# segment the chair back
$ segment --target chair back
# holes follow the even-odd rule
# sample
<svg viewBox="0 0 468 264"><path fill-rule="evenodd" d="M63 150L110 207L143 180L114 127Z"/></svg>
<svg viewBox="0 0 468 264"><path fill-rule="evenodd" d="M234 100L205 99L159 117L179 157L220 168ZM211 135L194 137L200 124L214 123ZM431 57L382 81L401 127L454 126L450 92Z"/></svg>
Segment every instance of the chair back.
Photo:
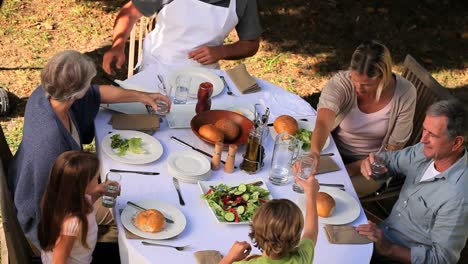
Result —
<svg viewBox="0 0 468 264"><path fill-rule="evenodd" d="M12 155L5 138L3 131L0 126L0 149L1 153L0 166L0 195L1 219L5 236L9 262L13 264L41 263L39 258L35 256L19 223L17 217L17 212L13 201L13 197L7 185L7 171L5 168L11 159Z"/></svg>
<svg viewBox="0 0 468 264"><path fill-rule="evenodd" d="M413 121L413 131L409 140L405 146L411 146L418 143L422 134L422 126L428 107L436 101L453 98L450 92L439 84L424 67L419 64L412 56L408 54L405 59L404 64L404 68L402 76L412 83L415 87L417 91L416 109Z"/></svg>
<svg viewBox="0 0 468 264"><path fill-rule="evenodd" d="M138 22L134 26L130 35L129 48L128 71L127 77L133 76L134 72L136 66L140 64L142 59L143 43L144 38L148 35L148 33L152 31L154 27L156 19L156 15L149 17L141 17ZM137 41L138 43L138 48L135 47Z"/></svg>

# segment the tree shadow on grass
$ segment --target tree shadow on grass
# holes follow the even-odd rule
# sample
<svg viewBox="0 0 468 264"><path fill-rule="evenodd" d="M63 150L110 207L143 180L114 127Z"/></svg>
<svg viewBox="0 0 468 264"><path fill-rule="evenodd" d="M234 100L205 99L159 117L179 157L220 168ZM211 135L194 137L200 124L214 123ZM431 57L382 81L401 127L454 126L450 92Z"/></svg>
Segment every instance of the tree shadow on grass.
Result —
<svg viewBox="0 0 468 264"><path fill-rule="evenodd" d="M450 69L462 69L466 67L465 57L468 52L468 41L460 25L466 25L468 21L467 17L468 1L435 1L431 0L417 1L396 0L392 1L380 1L364 0L360 1L348 0L337 1L333 0L292 0L287 2L276 0L259 2L262 22L264 29L263 38L269 43L266 48L282 52L290 52L313 56L323 53L327 54L326 59L315 65L315 69L318 74L326 75L347 67L352 53L361 42L368 39L376 39L387 45L391 52L394 62L398 64L403 62L406 54L411 54L417 59L424 62L427 70Z"/></svg>

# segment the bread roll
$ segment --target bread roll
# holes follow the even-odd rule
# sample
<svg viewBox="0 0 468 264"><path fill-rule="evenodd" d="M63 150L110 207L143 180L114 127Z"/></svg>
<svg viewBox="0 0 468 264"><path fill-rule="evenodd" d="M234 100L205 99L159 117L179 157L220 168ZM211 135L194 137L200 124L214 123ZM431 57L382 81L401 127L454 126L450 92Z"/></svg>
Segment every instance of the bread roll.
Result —
<svg viewBox="0 0 468 264"><path fill-rule="evenodd" d="M134 220L134 225L139 229L142 231L147 232L154 233L159 232L164 229L165 224L166 222L163 214L159 211L155 209L151 209L143 211L142 211L138 213Z"/></svg>
<svg viewBox="0 0 468 264"><path fill-rule="evenodd" d="M332 215L336 205L335 201L332 196L324 192L318 192L317 195L317 211L319 216L322 217L326 218L331 216Z"/></svg>
<svg viewBox="0 0 468 264"><path fill-rule="evenodd" d="M203 137L214 142L223 142L224 140L224 134L212 124L206 124L202 126L199 129L198 133Z"/></svg>
<svg viewBox="0 0 468 264"><path fill-rule="evenodd" d="M296 120L292 117L288 115L282 115L278 117L277 117L274 122L274 127L275 131L279 134L285 131L286 132L290 135L295 135L298 129L298 124Z"/></svg>
<svg viewBox="0 0 468 264"><path fill-rule="evenodd" d="M219 129L224 135L224 139L227 141L234 141L239 135L240 131L239 127L236 123L231 120L224 118L222 118L215 123L215 127Z"/></svg>

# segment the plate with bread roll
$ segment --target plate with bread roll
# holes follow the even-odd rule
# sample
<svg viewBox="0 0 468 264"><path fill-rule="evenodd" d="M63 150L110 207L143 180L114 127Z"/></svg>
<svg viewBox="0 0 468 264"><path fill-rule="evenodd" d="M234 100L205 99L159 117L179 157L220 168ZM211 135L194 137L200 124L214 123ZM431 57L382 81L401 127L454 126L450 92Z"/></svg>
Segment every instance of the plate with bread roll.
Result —
<svg viewBox="0 0 468 264"><path fill-rule="evenodd" d="M143 238L152 239L159 239L157 240L172 238L182 233L186 226L186 219L183 213L175 206L161 201L153 200L142 200L135 203L148 210L140 210L128 205L123 211L121 215L121 219L122 223L127 230L132 233ZM167 223L165 218L171 219L175 223Z"/></svg>
<svg viewBox="0 0 468 264"><path fill-rule="evenodd" d="M352 222L360 216L360 205L350 194L337 188L333 187L320 186L319 192L317 196L317 210L319 218L319 222L324 224L341 225ZM300 194L298 200L298 205L305 213L306 198L304 194Z"/></svg>
<svg viewBox="0 0 468 264"><path fill-rule="evenodd" d="M302 149L306 151L310 149L310 141L313 131L315 127L315 122L309 121L305 121L297 120L293 117L288 115L281 115L276 118L273 124L273 127L270 127L270 133L273 140L275 140L277 135L283 132L287 132L288 134L293 135L297 138L303 142ZM323 151L329 146L330 142L330 138L328 137L322 149Z"/></svg>

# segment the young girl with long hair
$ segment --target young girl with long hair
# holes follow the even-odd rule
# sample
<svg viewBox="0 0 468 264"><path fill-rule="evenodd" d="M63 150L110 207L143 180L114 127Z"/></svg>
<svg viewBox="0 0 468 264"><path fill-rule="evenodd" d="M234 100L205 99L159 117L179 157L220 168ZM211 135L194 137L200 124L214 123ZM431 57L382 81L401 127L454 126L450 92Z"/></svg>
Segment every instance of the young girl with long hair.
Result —
<svg viewBox="0 0 468 264"><path fill-rule="evenodd" d="M58 157L52 168L49 180L41 205L41 217L38 230L38 236L41 248L42 263L91 263L93 251L96 245L98 228L93 210L93 203L105 192L105 184L98 184L99 170L99 161L96 155L88 152L78 151L66 151Z"/></svg>

